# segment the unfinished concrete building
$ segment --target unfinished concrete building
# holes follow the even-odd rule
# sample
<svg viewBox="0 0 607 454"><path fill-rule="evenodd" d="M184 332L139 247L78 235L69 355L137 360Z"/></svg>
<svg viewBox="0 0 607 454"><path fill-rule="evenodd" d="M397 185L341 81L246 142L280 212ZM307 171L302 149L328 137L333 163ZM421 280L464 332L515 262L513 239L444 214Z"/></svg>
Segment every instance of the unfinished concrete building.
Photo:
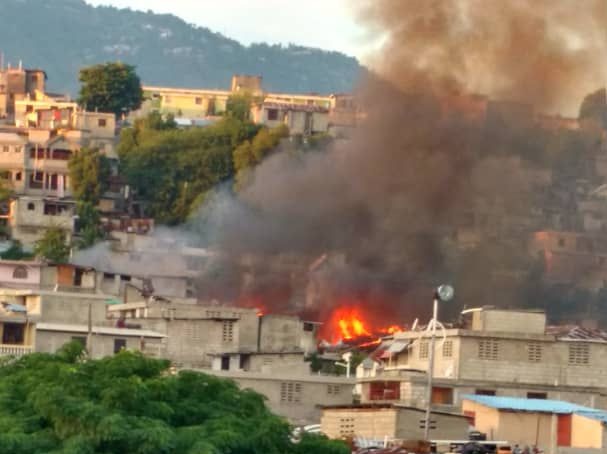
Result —
<svg viewBox="0 0 607 454"><path fill-rule="evenodd" d="M440 332L436 343L432 403L436 409L457 410L464 394L490 395L564 400L595 408L607 406L607 387L604 382L607 375L607 334L597 330L590 330L574 327L546 327L546 313L539 311L505 310L486 307L464 311L460 325ZM428 332L411 331L396 334L392 340L384 343L374 354L375 361L368 361L359 366L358 373L362 402L372 403L393 402L422 407L426 405L427 377L430 344Z"/></svg>

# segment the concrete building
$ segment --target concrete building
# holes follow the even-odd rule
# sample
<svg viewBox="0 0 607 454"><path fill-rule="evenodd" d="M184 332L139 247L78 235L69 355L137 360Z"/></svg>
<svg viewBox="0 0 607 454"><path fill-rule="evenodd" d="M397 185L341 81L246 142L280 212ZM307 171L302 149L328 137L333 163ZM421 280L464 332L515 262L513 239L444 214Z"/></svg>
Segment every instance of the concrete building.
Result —
<svg viewBox="0 0 607 454"><path fill-rule="evenodd" d="M440 333L436 344L432 404L437 409L456 410L460 408L463 395L470 394L554 399L565 400L594 408L607 406L605 379L607 375L607 332L566 328L559 329L547 328L545 312L538 311L504 310L486 307L464 311L459 324ZM361 403L397 403L424 408L426 404L427 376L430 343L426 331L410 331L395 334L393 339L384 342L373 355L378 365L357 370L358 379L362 392Z"/></svg>
<svg viewBox="0 0 607 454"><path fill-rule="evenodd" d="M233 75L229 90L176 88L152 86L143 86L146 100L139 111L132 113L134 117L144 116L153 110L165 114L173 114L185 125L191 125L202 119L211 120L225 112L229 97L235 94L249 94L252 98L251 118L254 122L272 127L284 124L288 126L293 135L308 135L329 132L332 127L341 128L349 128L355 126L358 116L352 97L345 94L330 95L275 93L263 91L261 76Z"/></svg>
<svg viewBox="0 0 607 454"><path fill-rule="evenodd" d="M311 374L309 370L299 372L297 366L290 371L277 369L274 365L269 367L263 372L227 371L204 371L221 377L235 380L243 389L251 389L265 396L269 407L273 412L286 418L293 424L300 426L312 424L318 424L321 420L321 406L326 405L347 405L352 404L352 392L354 384L354 379L341 376L328 376ZM308 363L299 363L307 367Z"/></svg>
<svg viewBox="0 0 607 454"><path fill-rule="evenodd" d="M89 331L88 326L90 320L91 328L91 347L89 352L92 357L99 358L116 352L123 348L145 351L149 349L158 350L154 345L162 343L166 335L150 330L143 330L136 327L120 327L110 326L106 319L106 306L112 302L107 295L41 290L11 290L3 288L0 292L0 334L3 340L0 346L0 355L20 356L32 352L54 352L69 341L75 340L85 343Z"/></svg>
<svg viewBox="0 0 607 454"><path fill-rule="evenodd" d="M202 305L191 302L170 302L164 299L156 300L152 298L148 300L108 306L108 319L114 320L114 326L130 323L165 334L167 338L161 350L153 353L158 356L168 358L179 364L228 371L265 371L264 366L274 366L286 363L288 368L292 368L294 364L302 364L305 354L313 352L315 348L316 324L305 322L294 316L262 315L255 309L213 305Z"/></svg>
<svg viewBox="0 0 607 454"><path fill-rule="evenodd" d="M508 440L512 445L527 446L536 446L548 454L582 454L603 453L607 451L607 431L605 425L607 421L607 412L577 405L562 401L482 396L464 396L463 405L464 414L473 421L476 429L486 434L488 440Z"/></svg>
<svg viewBox="0 0 607 454"><path fill-rule="evenodd" d="M9 68L0 67L0 118L11 119L15 112L15 102L30 97L35 97L37 93L44 92L47 77L45 71L38 69L24 69L21 64L16 68L7 67Z"/></svg>
<svg viewBox="0 0 607 454"><path fill-rule="evenodd" d="M352 437L359 437L380 440L419 440L424 439L424 431L423 424L425 417L425 410L398 404L372 404L333 406L328 404L322 408L321 431L330 438L341 439ZM431 417L430 438L434 440L468 440L469 420L461 414L433 411Z"/></svg>

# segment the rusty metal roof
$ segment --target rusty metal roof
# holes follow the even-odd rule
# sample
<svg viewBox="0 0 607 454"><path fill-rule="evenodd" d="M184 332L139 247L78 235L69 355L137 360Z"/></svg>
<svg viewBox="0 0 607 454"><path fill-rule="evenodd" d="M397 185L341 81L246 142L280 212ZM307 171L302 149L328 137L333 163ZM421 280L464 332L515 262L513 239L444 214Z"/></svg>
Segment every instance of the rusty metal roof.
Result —
<svg viewBox="0 0 607 454"><path fill-rule="evenodd" d="M576 341L599 342L607 342L607 332L599 329L593 329L585 328L575 325L563 325L559 326L548 326L546 329L546 334L550 335L554 335L557 339L567 341Z"/></svg>

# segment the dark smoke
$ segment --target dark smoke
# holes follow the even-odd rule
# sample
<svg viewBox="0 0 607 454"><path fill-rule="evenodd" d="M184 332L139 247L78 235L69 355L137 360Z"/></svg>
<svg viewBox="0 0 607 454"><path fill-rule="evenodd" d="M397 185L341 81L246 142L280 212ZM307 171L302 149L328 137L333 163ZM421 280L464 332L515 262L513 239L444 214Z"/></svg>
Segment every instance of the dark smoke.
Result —
<svg viewBox="0 0 607 454"><path fill-rule="evenodd" d="M484 289L496 266L526 266L525 232L503 228L504 219L529 216L534 188L527 171L534 166L525 160L525 152L534 135L533 106L541 111L570 107L601 82L605 12L602 1L592 0L583 5L569 0L489 2L477 0L371 0L359 9L369 27L384 36L385 44L373 60L378 71L362 81L355 98L366 117L349 138L320 153L279 152L257 168L252 183L235 198L220 192L199 214L209 241L230 257L212 275L202 276L201 297L255 302L276 311L299 310L323 317L334 304L349 300L368 305L395 323L425 313L432 286L446 280L458 283L459 304L477 305L491 303ZM499 225L490 241L484 235L479 248L463 253L456 235L470 213L480 210L488 216L487 223ZM502 284L513 306L520 295L518 284L507 279ZM519 102L495 104L471 91ZM316 269L308 268L324 253L331 258ZM218 278L230 283L229 288L209 290Z"/></svg>

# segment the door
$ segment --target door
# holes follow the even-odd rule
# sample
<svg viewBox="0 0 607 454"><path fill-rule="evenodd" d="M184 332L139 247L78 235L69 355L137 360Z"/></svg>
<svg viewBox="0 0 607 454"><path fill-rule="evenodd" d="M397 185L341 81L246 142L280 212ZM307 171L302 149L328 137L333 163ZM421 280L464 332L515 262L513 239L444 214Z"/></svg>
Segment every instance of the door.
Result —
<svg viewBox="0 0 607 454"><path fill-rule="evenodd" d="M571 446L571 435L572 415L557 415L557 447L567 447Z"/></svg>

